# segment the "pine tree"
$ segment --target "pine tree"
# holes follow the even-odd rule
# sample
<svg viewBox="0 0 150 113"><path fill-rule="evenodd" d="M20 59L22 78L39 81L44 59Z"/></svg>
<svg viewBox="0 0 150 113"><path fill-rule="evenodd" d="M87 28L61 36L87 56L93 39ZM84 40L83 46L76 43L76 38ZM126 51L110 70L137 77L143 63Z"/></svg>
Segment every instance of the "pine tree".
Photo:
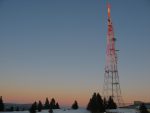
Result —
<svg viewBox="0 0 150 113"><path fill-rule="evenodd" d="M91 108L92 100L91 98L87 106L87 110L91 111L89 110L93 109Z"/></svg>
<svg viewBox="0 0 150 113"><path fill-rule="evenodd" d="M97 101L97 98L96 93L93 93L92 97L89 102L87 107L87 111L88 110L92 112L96 112L97 110L97 103L96 105Z"/></svg>
<svg viewBox="0 0 150 113"><path fill-rule="evenodd" d="M31 106L29 110L30 112L31 113L36 113L37 105L37 103L35 101Z"/></svg>
<svg viewBox="0 0 150 113"><path fill-rule="evenodd" d="M37 108L40 113L43 107L42 103L43 102L39 101Z"/></svg>
<svg viewBox="0 0 150 113"><path fill-rule="evenodd" d="M105 97L104 96L103 103L105 110L107 106L107 101Z"/></svg>
<svg viewBox="0 0 150 113"><path fill-rule="evenodd" d="M72 106L72 109L78 109L78 104L76 100L75 100Z"/></svg>
<svg viewBox="0 0 150 113"><path fill-rule="evenodd" d="M0 111L4 111L4 105L3 100L1 95L0 100Z"/></svg>
<svg viewBox="0 0 150 113"><path fill-rule="evenodd" d="M112 105L112 109L117 109L117 105L113 100Z"/></svg>
<svg viewBox="0 0 150 113"><path fill-rule="evenodd" d="M99 93L97 95L97 104L96 102L97 106L97 111L102 112L106 111L105 110L105 108L103 102L103 101Z"/></svg>
<svg viewBox="0 0 150 113"><path fill-rule="evenodd" d="M139 108L140 112L141 113L149 113L144 103L142 103Z"/></svg>
<svg viewBox="0 0 150 113"><path fill-rule="evenodd" d="M55 100L56 99L52 98L50 104L50 108L55 109L56 109Z"/></svg>
<svg viewBox="0 0 150 113"><path fill-rule="evenodd" d="M110 96L108 101L107 108L108 109L116 109L117 107L117 106L112 97Z"/></svg>
<svg viewBox="0 0 150 113"><path fill-rule="evenodd" d="M97 103L97 97L96 93L94 93L91 100L91 110L89 111L96 112L97 110L97 106L98 108Z"/></svg>
<svg viewBox="0 0 150 113"><path fill-rule="evenodd" d="M45 109L49 109L49 105L50 107L49 102L48 98L46 98L44 107Z"/></svg>
<svg viewBox="0 0 150 113"><path fill-rule="evenodd" d="M56 109L60 109L58 102L56 104Z"/></svg>
<svg viewBox="0 0 150 113"><path fill-rule="evenodd" d="M92 97L89 102L87 106L87 110L88 110L92 112L105 112L105 107L104 102L99 93L95 94L97 93L93 93Z"/></svg>
<svg viewBox="0 0 150 113"><path fill-rule="evenodd" d="M35 109L36 111L37 109L37 104L36 100L33 104Z"/></svg>

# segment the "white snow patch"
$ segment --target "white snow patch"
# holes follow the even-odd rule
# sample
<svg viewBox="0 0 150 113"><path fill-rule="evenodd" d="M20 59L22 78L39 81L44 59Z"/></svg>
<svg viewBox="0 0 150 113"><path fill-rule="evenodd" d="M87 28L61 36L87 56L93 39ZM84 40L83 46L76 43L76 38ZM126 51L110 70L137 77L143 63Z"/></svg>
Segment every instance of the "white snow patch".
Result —
<svg viewBox="0 0 150 113"><path fill-rule="evenodd" d="M119 108L117 109L107 110L108 112L115 113L139 113L139 111L135 109L131 109L123 108Z"/></svg>
<svg viewBox="0 0 150 113"><path fill-rule="evenodd" d="M61 108L63 109L57 109L53 110L53 113L91 113L88 111L84 108L80 108L76 110L65 108ZM139 111L135 109L120 108L118 109L107 110L108 112L109 113L139 113ZM0 112L3 113L29 113L29 111L14 111L12 112ZM48 110L43 110L40 112L36 112L39 113L49 113Z"/></svg>
<svg viewBox="0 0 150 113"><path fill-rule="evenodd" d="M76 110L64 108L62 109L57 109L53 110L53 113L91 113L85 109L81 108L80 108ZM29 113L29 111L14 111L12 112L0 112L3 113ZM49 113L48 110L43 110L40 112L36 112L39 113Z"/></svg>

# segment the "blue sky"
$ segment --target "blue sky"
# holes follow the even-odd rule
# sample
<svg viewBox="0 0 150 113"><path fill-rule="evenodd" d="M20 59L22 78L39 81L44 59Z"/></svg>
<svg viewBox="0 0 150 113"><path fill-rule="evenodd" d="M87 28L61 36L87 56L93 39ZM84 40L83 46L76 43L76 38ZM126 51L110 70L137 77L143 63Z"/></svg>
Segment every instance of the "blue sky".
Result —
<svg viewBox="0 0 150 113"><path fill-rule="evenodd" d="M56 1L48 0L1 0L0 3L0 90L2 90L2 96L4 96L6 100L21 102L21 96L19 97L14 96L12 100L9 96L10 93L17 95L19 90L30 90L34 94L34 88L39 95L38 97L45 98L45 96L53 96L57 98L57 95L49 92L57 92L61 91L65 95L72 95L75 99L78 91L80 96L76 98L80 100L84 94L88 94L85 100L80 103L84 105L93 92L94 91L98 91L102 92L102 88L104 76L105 55L106 47L107 21L107 15L106 0L54 0ZM119 55L119 73L122 91L125 99L128 102L139 99L139 100L150 101L149 99L150 91L148 91L150 83L149 82L150 78L149 74L150 62L150 48L149 44L150 40L149 36L150 36L150 0L110 0L111 6L111 14L115 32L115 36L117 39L116 47L120 50ZM29 98L24 102L30 102L29 95L26 91L24 95ZM43 95L39 92L45 92ZM14 90L8 92L9 89ZM36 97L32 97L33 101Z"/></svg>

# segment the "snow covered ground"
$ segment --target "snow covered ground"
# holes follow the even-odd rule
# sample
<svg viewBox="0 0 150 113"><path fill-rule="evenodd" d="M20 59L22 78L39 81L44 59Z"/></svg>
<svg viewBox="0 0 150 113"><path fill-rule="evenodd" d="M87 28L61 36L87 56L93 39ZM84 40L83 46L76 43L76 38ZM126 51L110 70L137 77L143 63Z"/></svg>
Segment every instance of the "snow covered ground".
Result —
<svg viewBox="0 0 150 113"><path fill-rule="evenodd" d="M83 108L82 108L75 110L65 108L61 109L53 110L53 113L90 113L90 112ZM107 110L111 113L140 113L138 111L134 109L130 109L120 108L121 109ZM29 111L13 111L12 113L29 113ZM36 112L39 113L49 113L48 110L42 110L42 112ZM3 113L10 113L12 112L0 112Z"/></svg>
<svg viewBox="0 0 150 113"><path fill-rule="evenodd" d="M53 110L53 113L91 113L85 109L82 108L75 110L64 108L63 109L59 109ZM0 112L1 113L29 113L29 111L14 111L12 112ZM48 110L43 110L40 112L36 112L39 113L49 113Z"/></svg>
<svg viewBox="0 0 150 113"><path fill-rule="evenodd" d="M108 110L109 112L116 113L139 113L139 111L135 109L131 109L123 108L117 108L119 109Z"/></svg>

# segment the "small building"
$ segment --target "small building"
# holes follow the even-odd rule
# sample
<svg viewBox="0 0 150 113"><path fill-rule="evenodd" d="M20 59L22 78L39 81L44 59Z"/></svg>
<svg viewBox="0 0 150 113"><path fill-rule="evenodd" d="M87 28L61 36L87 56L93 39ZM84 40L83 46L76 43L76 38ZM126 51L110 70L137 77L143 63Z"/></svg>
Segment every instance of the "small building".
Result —
<svg viewBox="0 0 150 113"><path fill-rule="evenodd" d="M148 110L149 108L150 110L150 102L146 102L138 101L134 101L134 106L136 106L136 108L140 108L138 107L143 103L144 103Z"/></svg>

